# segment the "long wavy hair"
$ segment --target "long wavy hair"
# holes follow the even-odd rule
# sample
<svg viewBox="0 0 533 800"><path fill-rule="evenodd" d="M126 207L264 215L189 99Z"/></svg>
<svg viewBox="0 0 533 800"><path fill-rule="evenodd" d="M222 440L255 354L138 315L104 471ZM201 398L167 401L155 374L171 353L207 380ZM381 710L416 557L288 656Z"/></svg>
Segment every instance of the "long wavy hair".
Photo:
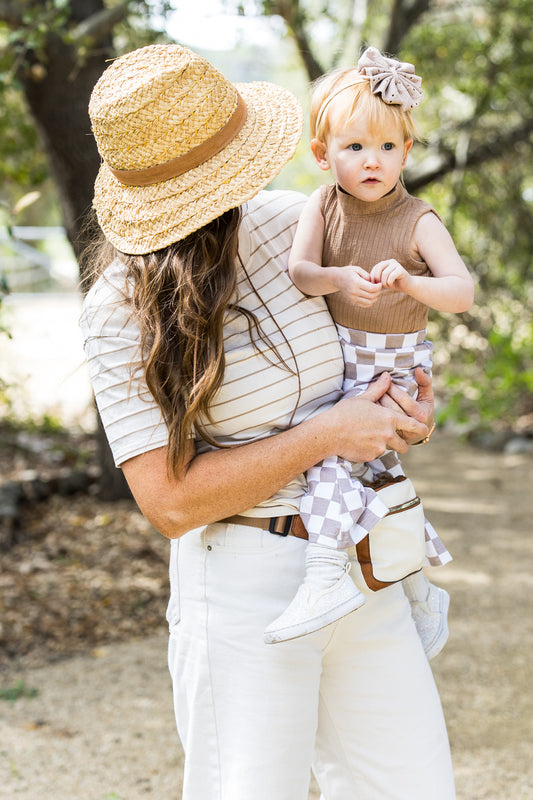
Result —
<svg viewBox="0 0 533 800"><path fill-rule="evenodd" d="M140 351L147 386L161 410L169 433L167 464L169 474L177 476L182 468L186 444L194 428L203 439L214 446L222 446L206 430L204 421L212 421L210 409L213 398L222 384L225 368L223 326L228 308L245 315L253 343L262 340L276 356L276 361L300 378L293 353L294 368L284 362L275 346L262 331L254 314L234 303L237 280L238 232L241 217L240 208L230 210L187 237L163 249L144 255L127 255L116 250L106 241L100 243L96 257L93 251L90 285L117 256L125 265L128 289L125 298L136 315L141 330Z"/></svg>

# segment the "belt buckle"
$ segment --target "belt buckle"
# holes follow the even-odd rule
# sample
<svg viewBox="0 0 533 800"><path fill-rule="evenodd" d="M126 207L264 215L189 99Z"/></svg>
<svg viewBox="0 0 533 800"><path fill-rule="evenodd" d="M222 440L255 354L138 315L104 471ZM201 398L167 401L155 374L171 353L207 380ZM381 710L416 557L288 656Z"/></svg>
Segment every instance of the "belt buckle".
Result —
<svg viewBox="0 0 533 800"><path fill-rule="evenodd" d="M293 519L293 515L287 515L284 526L283 530L279 531L275 530L276 523L281 518L277 517L272 517L270 520L268 529L270 533L285 537L289 534L292 526Z"/></svg>

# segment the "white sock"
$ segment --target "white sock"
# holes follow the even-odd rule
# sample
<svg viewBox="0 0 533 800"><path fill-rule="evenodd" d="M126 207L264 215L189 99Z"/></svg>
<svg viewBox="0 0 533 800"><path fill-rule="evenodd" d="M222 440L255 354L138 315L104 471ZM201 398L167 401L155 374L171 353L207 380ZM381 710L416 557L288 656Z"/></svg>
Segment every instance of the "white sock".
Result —
<svg viewBox="0 0 533 800"><path fill-rule="evenodd" d="M346 567L348 560L348 556L346 551L328 547L314 543L308 543L306 553L306 575L304 581L309 587L319 591L323 591L333 586L335 582L341 578L346 571Z"/></svg>
<svg viewBox="0 0 533 800"><path fill-rule="evenodd" d="M429 581L421 569L403 579L402 584L404 591L410 602L417 601L424 601L427 599L429 588Z"/></svg>

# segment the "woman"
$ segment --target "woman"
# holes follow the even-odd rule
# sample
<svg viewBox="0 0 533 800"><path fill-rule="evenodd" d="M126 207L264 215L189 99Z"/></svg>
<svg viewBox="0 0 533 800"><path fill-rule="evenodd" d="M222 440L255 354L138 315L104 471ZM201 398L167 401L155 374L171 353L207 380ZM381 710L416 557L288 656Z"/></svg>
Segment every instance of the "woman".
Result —
<svg viewBox="0 0 533 800"><path fill-rule="evenodd" d="M263 629L288 603L303 575L305 543L297 514L306 469L330 454L365 462L390 448L400 453L427 435L432 403L430 382L421 374L419 403L391 388L386 376L359 398L339 402L344 367L335 328L321 298L306 298L292 284L285 270L296 223L305 198L294 192L260 192L293 154L301 132L301 110L289 92L267 83L231 84L205 60L177 45L151 45L117 59L104 73L94 89L89 110L102 161L93 203L107 242L98 261L106 269L87 296L81 324L96 398L117 465L121 467L143 514L170 541L169 666L173 681L176 721L185 752L184 800L306 800L312 763L326 800L454 798L448 743L439 699L401 588L393 586L370 597L361 611L302 640L271 647L263 643Z"/></svg>

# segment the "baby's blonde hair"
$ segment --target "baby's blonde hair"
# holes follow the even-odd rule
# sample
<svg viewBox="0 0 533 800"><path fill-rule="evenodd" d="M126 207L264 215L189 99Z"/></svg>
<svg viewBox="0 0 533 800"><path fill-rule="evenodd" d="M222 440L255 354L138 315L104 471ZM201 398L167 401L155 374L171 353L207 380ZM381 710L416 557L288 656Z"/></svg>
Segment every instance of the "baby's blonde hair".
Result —
<svg viewBox="0 0 533 800"><path fill-rule="evenodd" d="M322 76L312 84L310 120L310 133L312 139L317 139L326 144L329 136L355 116L365 116L371 128L378 131L385 130L396 124L403 132L404 140L419 138L415 121L410 111L405 111L401 106L385 103L379 94L372 94L369 80L354 67L336 69ZM332 115L333 107L337 116ZM335 105L331 102L335 98Z"/></svg>

